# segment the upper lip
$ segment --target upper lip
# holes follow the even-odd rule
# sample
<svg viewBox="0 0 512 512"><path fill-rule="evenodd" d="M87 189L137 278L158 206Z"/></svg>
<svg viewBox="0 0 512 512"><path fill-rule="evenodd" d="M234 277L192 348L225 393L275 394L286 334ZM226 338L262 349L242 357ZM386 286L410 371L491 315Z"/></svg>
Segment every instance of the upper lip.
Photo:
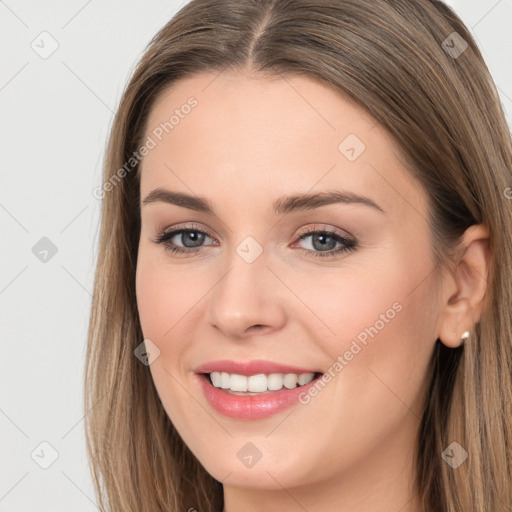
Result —
<svg viewBox="0 0 512 512"><path fill-rule="evenodd" d="M307 369L275 362L260 360L256 360L241 362L229 360L218 360L205 363L194 369L194 372L200 374L215 372L225 372L233 374L243 375L247 376L261 374L284 373L282 374L291 373L297 374L310 373L322 373L316 370Z"/></svg>

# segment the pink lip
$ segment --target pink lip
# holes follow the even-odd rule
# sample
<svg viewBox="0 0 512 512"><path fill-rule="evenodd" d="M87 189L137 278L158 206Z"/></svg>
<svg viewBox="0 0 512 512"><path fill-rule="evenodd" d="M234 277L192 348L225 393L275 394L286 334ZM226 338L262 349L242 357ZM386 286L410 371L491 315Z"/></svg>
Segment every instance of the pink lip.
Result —
<svg viewBox="0 0 512 512"><path fill-rule="evenodd" d="M316 383L317 378L306 385L291 389L284 389L257 395L234 395L212 385L208 376L203 374L215 371L223 371L246 376L250 375L276 373L311 373L315 370L299 368L265 361L255 361L240 363L227 361L216 361L202 365L194 370L198 375L201 387L207 401L216 411L228 417L249 420L261 419L278 413L298 403L299 394L307 393L308 389Z"/></svg>
<svg viewBox="0 0 512 512"><path fill-rule="evenodd" d="M259 374L282 373L294 373L296 374L321 372L320 370L310 369L306 369L267 361L261 360L255 360L244 362L237 362L229 360L219 360L204 364L194 369L194 372L199 374L206 373L210 373L215 371L224 372L247 376Z"/></svg>

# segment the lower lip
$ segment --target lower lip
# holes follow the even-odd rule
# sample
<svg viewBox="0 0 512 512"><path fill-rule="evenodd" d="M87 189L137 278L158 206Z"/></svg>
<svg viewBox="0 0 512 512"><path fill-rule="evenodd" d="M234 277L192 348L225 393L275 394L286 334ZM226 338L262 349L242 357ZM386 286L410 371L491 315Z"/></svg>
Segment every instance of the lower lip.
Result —
<svg viewBox="0 0 512 512"><path fill-rule="evenodd" d="M285 389L258 395L234 395L212 385L207 375L202 374L198 375L204 395L209 404L218 412L229 417L250 420L261 419L278 413L298 403L299 395L308 391L309 387L313 386L320 377L316 378L307 384L293 389Z"/></svg>

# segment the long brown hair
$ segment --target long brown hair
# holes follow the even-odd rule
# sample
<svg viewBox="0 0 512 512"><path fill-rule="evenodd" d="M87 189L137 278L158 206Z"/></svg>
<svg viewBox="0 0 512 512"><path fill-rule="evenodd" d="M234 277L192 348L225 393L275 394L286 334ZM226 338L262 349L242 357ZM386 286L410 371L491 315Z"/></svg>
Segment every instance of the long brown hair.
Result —
<svg viewBox="0 0 512 512"><path fill-rule="evenodd" d="M450 350L437 340L431 363L430 387L416 447L417 487L424 512L505 512L512 505L512 312L512 201L512 143L495 85L472 37L460 19L442 2L430 0L278 0L192 0L152 39L123 94L111 131L104 167L104 184L95 195L103 198L101 230L88 342L85 385L86 435L92 472L101 509L113 512L170 512L192 508L214 512L222 508L222 485L210 476L184 444L162 407L148 368L134 358L134 350L142 341L135 294L135 276L140 225L138 159L133 157L142 145L148 114L159 93L180 79L202 71L221 73L226 69L243 70L255 76L305 75L333 87L359 104L393 136L412 173L421 181L428 195L432 250L440 264L449 264L464 231L471 225L483 223L489 228L491 256L484 310L467 344ZM470 454L467 460L455 470L445 463L440 453L455 440Z"/></svg>

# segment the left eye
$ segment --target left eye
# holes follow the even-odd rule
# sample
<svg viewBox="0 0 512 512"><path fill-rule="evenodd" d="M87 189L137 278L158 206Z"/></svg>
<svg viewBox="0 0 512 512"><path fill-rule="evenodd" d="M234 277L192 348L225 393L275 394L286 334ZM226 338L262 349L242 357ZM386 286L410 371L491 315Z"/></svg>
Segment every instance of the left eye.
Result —
<svg viewBox="0 0 512 512"><path fill-rule="evenodd" d="M346 238L335 232L325 231L313 231L300 236L299 241L303 241L309 238L310 240L308 244L309 248L303 248L303 250L308 251L313 257L331 256L346 251L352 250L357 246L356 242L350 239ZM341 245L336 248L337 244Z"/></svg>
<svg viewBox="0 0 512 512"><path fill-rule="evenodd" d="M323 232L315 232L317 233L311 233L303 236L299 239L304 240L310 237L310 249L311 247L315 250L321 250L319 251L327 250L331 250L335 248L337 243L340 243L339 237L334 236Z"/></svg>

